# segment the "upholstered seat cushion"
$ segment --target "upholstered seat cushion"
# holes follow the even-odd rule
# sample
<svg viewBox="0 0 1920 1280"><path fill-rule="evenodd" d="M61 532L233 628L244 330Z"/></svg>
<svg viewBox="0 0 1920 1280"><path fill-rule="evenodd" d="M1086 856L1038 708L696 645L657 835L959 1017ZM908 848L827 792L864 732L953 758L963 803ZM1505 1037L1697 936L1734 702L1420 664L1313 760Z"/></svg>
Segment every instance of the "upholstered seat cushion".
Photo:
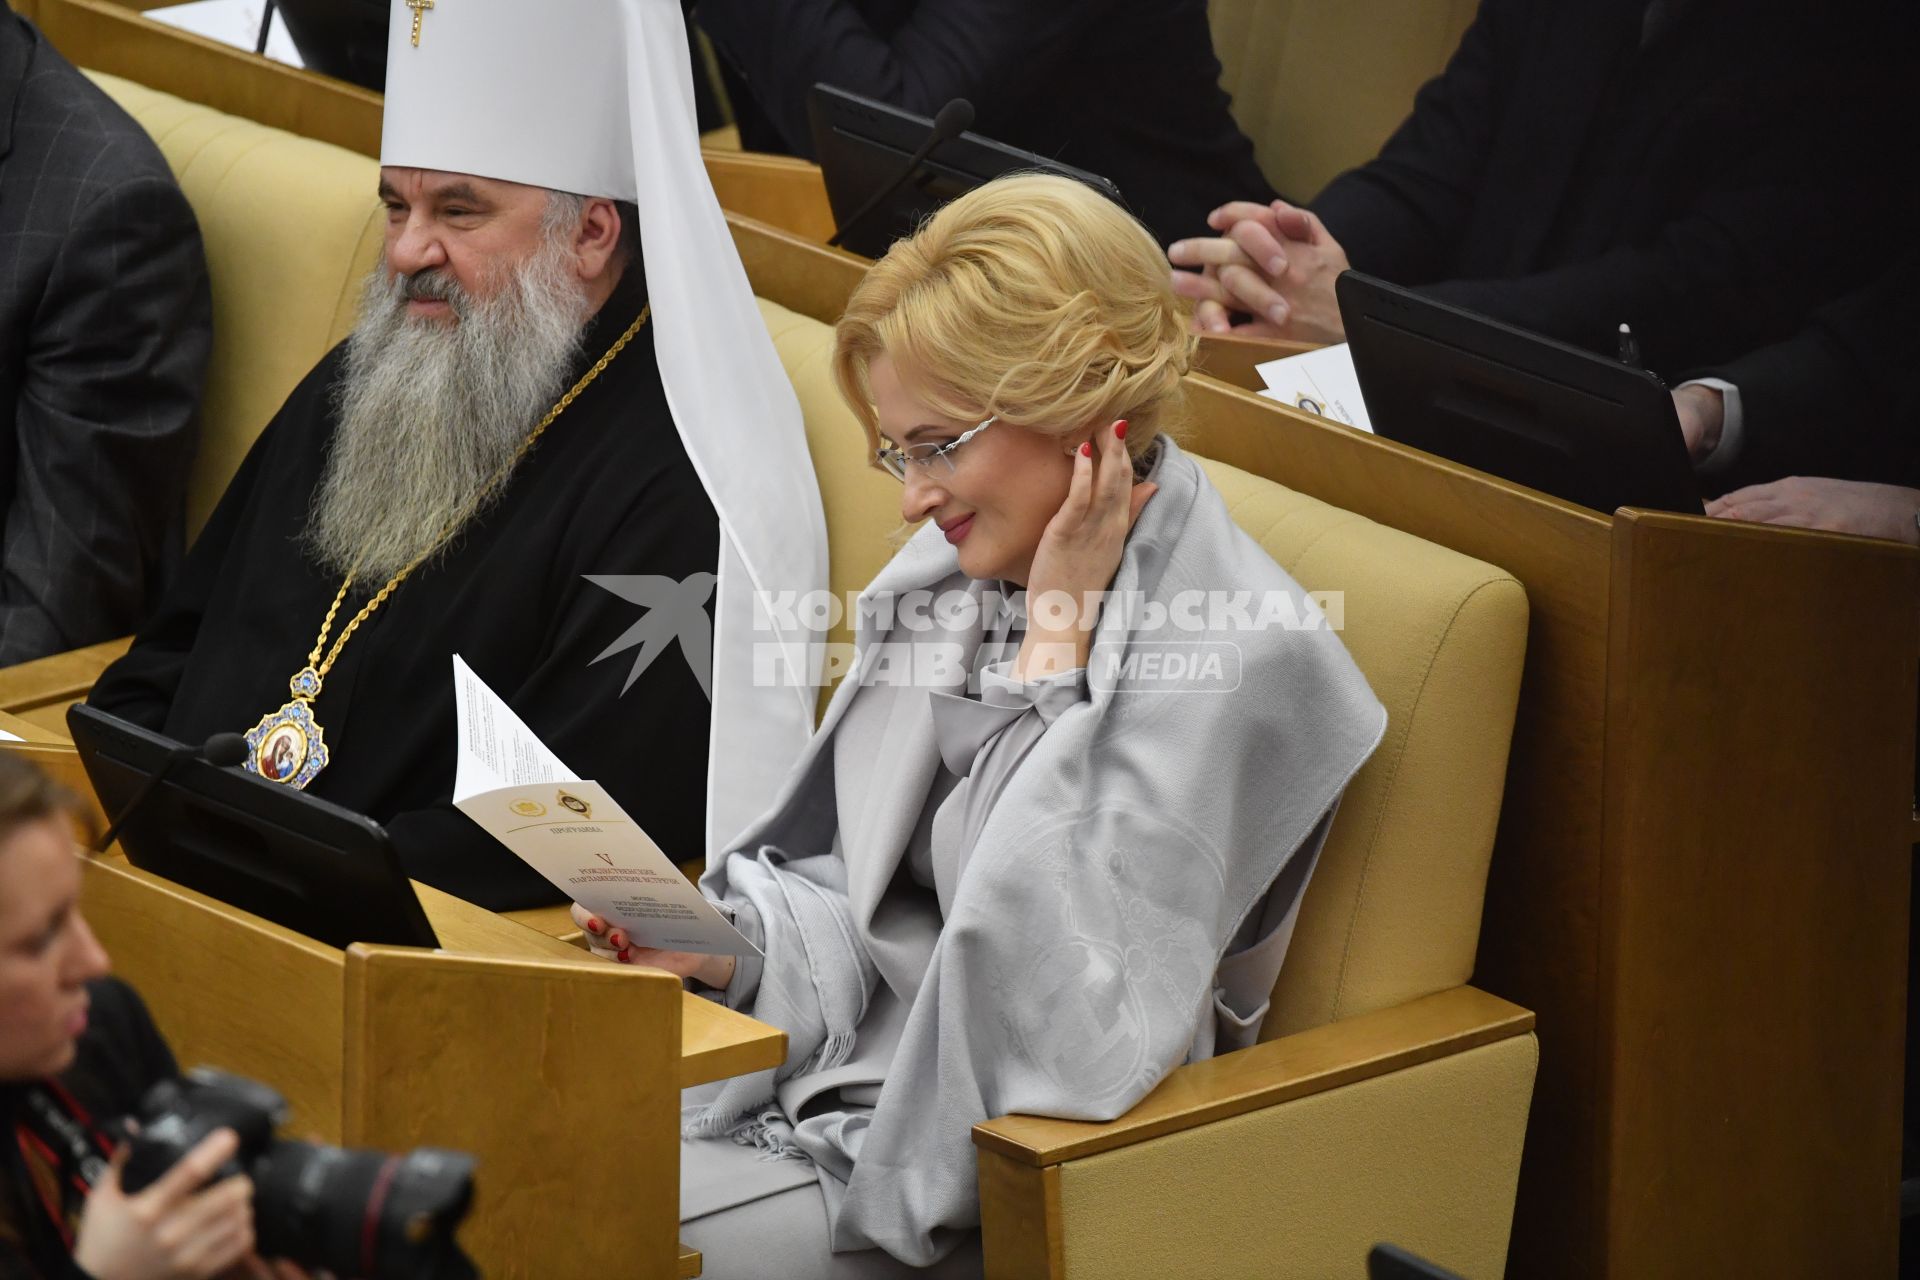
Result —
<svg viewBox="0 0 1920 1280"><path fill-rule="evenodd" d="M377 163L368 157L192 103L111 75L87 74L153 136L180 183L201 226L211 281L215 340L202 407L202 437L189 491L189 533L197 533L251 444L296 384L353 326L362 278L378 258L382 235Z"/></svg>

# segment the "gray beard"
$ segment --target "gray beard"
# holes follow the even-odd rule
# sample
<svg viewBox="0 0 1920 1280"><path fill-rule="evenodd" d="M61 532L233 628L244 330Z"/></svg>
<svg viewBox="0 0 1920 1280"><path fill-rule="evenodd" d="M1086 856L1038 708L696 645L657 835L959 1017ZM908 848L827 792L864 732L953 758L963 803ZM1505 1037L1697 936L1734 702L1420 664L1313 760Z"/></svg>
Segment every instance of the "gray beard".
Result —
<svg viewBox="0 0 1920 1280"><path fill-rule="evenodd" d="M570 274L563 241L550 239L530 257L508 268L489 298L475 299L442 271L402 277L378 265L365 282L359 322L347 342L344 369L335 397L337 424L322 480L314 495L304 539L305 550L324 568L376 582L388 579L487 509L504 489L516 451L563 392L579 355L589 307L581 284ZM415 319L405 313L409 297L447 300L459 323Z"/></svg>

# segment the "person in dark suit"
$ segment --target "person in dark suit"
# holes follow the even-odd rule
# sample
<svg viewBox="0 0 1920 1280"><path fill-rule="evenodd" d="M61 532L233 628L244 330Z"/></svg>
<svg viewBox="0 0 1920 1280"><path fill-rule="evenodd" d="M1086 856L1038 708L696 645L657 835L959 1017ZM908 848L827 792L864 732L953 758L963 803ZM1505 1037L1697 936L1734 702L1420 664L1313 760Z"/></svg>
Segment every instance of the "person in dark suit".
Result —
<svg viewBox="0 0 1920 1280"><path fill-rule="evenodd" d="M1920 360L1920 327L1910 317L1916 288L1920 288L1920 254L1911 253L1872 283L1820 309L1795 336L1697 374L1673 392L1690 453L1715 497L1706 510L1716 517L1836 531L1920 544L1920 394L1911 372Z"/></svg>
<svg viewBox="0 0 1920 1280"><path fill-rule="evenodd" d="M1819 309L1804 328L1786 340L1690 375L1673 396L1695 466L1720 493L1797 476L1920 487L1920 394L1911 373L1920 362L1920 329L1911 314L1920 284L1920 253L1911 253L1863 287Z"/></svg>
<svg viewBox="0 0 1920 1280"><path fill-rule="evenodd" d="M1486 0L1444 72L1420 91L1411 114L1374 160L1334 180L1307 208L1239 202L1216 211L1210 223L1223 237L1175 244L1172 262L1205 271L1177 276L1203 330L1227 330L1232 313L1253 317L1241 330L1324 342L1343 338L1332 282L1348 266L1537 332L1611 354L1621 322L1632 325L1648 367L1673 375L1787 337L1814 307L1860 280L1897 225L1879 137L1900 118L1900 66L1912 52L1886 33L1899 18L1883 0L1847 0L1818 12L1769 0Z"/></svg>
<svg viewBox="0 0 1920 1280"><path fill-rule="evenodd" d="M49 45L33 25L0 2L0 522L0 666L127 634L141 622L182 552L185 489L196 438L195 419L211 338L211 304L202 245L192 211L156 146L134 121Z"/></svg>
<svg viewBox="0 0 1920 1280"><path fill-rule="evenodd" d="M812 156L806 94L819 81L932 118L950 98L967 97L977 110L974 132L1078 167L1113 181L1131 209L1164 244L1180 236L1204 233L1208 212L1229 198L1274 195L1228 108L1203 0L808 0L699 0L692 12L751 96L733 95L744 146Z"/></svg>

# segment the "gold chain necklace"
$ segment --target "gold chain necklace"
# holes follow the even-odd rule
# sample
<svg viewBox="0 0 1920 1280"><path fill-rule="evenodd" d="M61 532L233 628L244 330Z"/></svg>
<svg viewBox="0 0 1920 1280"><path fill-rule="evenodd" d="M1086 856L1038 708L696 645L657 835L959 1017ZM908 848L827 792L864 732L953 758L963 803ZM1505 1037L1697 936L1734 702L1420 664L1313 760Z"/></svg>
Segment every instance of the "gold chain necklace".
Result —
<svg viewBox="0 0 1920 1280"><path fill-rule="evenodd" d="M322 728L313 716L312 704L322 691L323 681L358 628L379 609L409 575L439 551L513 471L546 430L612 362L650 319L649 304L604 354L547 412L516 450L479 491L460 508L431 543L387 581L347 623L329 650L326 646L333 624L356 578L356 571L348 572L326 614L306 665L289 680L291 701L265 716L244 736L250 749L243 768L268 780L304 790L330 760Z"/></svg>

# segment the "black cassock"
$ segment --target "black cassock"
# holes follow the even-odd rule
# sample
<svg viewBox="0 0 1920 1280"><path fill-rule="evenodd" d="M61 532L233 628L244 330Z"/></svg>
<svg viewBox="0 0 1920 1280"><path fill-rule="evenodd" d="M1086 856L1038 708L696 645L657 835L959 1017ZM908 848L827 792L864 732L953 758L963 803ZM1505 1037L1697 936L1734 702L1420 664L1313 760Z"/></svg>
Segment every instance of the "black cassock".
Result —
<svg viewBox="0 0 1920 1280"><path fill-rule="evenodd" d="M702 854L709 704L678 645L668 645L623 693L638 647L593 661L646 613L583 575L662 575L679 581L717 568L717 515L680 442L658 377L650 324L544 434L490 510L467 526L437 561L413 573L349 640L312 707L331 757L308 791L385 823L409 875L486 907L508 909L561 901L556 890L451 805L457 742L451 656L459 654L580 777L598 780L676 861ZM103 710L191 744L219 731L243 732L289 700L288 680L304 666L341 578L303 556L299 542L335 425L333 394L344 352L336 347L302 383L253 447L187 558L181 577L125 655L102 675L88 701ZM639 287L623 283L587 332L577 379L639 312ZM337 619L328 645L380 583L358 584Z"/></svg>

